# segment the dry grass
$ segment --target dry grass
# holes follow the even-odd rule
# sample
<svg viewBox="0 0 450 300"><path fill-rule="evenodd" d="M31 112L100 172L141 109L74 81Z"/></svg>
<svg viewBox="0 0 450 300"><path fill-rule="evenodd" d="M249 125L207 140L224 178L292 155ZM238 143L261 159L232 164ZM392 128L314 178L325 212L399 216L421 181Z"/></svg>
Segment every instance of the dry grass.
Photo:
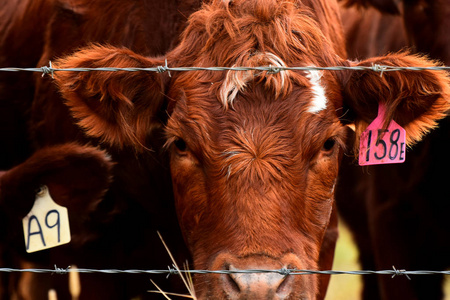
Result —
<svg viewBox="0 0 450 300"><path fill-rule="evenodd" d="M173 265L177 271L185 286L188 291L189 294L178 294L174 293L166 292L162 290L157 286L155 282L151 281L155 286L157 289L157 291L150 291L148 292L154 293L158 293L162 294L165 298L170 300L171 298L168 296L173 296L189 298L192 299L197 300L195 293L193 281L191 274L188 272L184 273L180 272L180 269L177 264L169 249L163 239L160 233L158 231L158 235L172 261ZM188 269L188 264L184 265L184 270Z"/></svg>

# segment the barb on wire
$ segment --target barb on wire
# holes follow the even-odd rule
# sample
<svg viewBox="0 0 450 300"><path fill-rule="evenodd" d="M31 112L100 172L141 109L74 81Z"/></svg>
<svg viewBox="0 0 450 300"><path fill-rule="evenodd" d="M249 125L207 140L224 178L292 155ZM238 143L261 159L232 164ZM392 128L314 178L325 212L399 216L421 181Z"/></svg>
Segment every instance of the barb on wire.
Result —
<svg viewBox="0 0 450 300"><path fill-rule="evenodd" d="M173 268L172 269L169 265L168 267L168 271L167 274L166 279L169 278L170 275L176 275L180 273L177 271L175 266L173 264Z"/></svg>
<svg viewBox="0 0 450 300"><path fill-rule="evenodd" d="M165 66L160 66L156 67L156 72L159 73L168 72L169 77L171 77L171 74L169 70L167 59L165 59Z"/></svg>
<svg viewBox="0 0 450 300"><path fill-rule="evenodd" d="M401 275L405 275L407 279L411 280L411 279L406 272L406 270L402 269L403 270L398 270L394 267L396 266L392 266L392 267L395 272L392 276L393 279L396 276Z"/></svg>
<svg viewBox="0 0 450 300"><path fill-rule="evenodd" d="M71 267L72 266L68 266L68 267L64 269L63 268L59 268L55 265L57 264L54 265L54 270L52 271L55 271L51 274L68 274L69 271L68 271Z"/></svg>
<svg viewBox="0 0 450 300"><path fill-rule="evenodd" d="M47 74L51 74L52 80L54 77L54 70L55 70L52 66L51 60L50 62L49 60L49 65L48 67L46 66L41 67L42 71L42 77L43 77Z"/></svg>
<svg viewBox="0 0 450 300"><path fill-rule="evenodd" d="M280 67L274 67L271 65L269 65L267 73L268 72L270 74L276 74L280 72L281 71Z"/></svg>
<svg viewBox="0 0 450 300"><path fill-rule="evenodd" d="M383 73L383 72L387 70L387 66L383 66L378 64L375 64L373 66L372 65L373 71L378 72L380 73L380 77L382 77Z"/></svg>
<svg viewBox="0 0 450 300"><path fill-rule="evenodd" d="M418 67L405 67L387 66L375 64L372 66L342 66L320 67L313 66L301 67L283 67L279 66L275 67L271 66L249 67L168 67L166 59L165 66L159 66L151 68L117 68L113 67L93 68L53 68L50 61L48 66L37 68L0 68L0 71L7 72L17 72L21 71L36 72L42 72L44 77L45 74L51 74L53 79L54 72L67 71L87 72L96 71L106 71L110 72L123 71L133 72L142 71L162 73L165 72L169 72L169 76L171 76L170 72L197 71L266 71L269 73L277 73L281 71L318 71L322 70L337 71L347 70L366 71L370 71L379 72L381 77L384 72L399 71L414 71L435 70L433 71L443 70L450 71L450 66Z"/></svg>

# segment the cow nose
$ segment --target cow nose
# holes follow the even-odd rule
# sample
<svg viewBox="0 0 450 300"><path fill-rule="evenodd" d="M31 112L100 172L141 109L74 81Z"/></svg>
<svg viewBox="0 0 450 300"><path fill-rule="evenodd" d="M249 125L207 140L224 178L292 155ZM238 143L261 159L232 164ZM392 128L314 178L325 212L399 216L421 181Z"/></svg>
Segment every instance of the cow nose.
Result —
<svg viewBox="0 0 450 300"><path fill-rule="evenodd" d="M232 265L229 265L230 274L224 274L222 280L222 288L229 298L234 299L284 299L288 297L292 289L293 280L291 280L293 276L276 273L231 273L234 271L241 271Z"/></svg>
<svg viewBox="0 0 450 300"><path fill-rule="evenodd" d="M292 294L297 294L294 290L300 288L301 284L296 283L294 276L282 271L282 269L290 269L299 268L300 264L298 258L292 254L285 255L280 258L274 258L263 255L251 255L243 258L228 254L222 254L215 260L215 266L219 269L224 269L230 272L222 273L218 282L220 287L218 287L227 299L283 299L292 298Z"/></svg>

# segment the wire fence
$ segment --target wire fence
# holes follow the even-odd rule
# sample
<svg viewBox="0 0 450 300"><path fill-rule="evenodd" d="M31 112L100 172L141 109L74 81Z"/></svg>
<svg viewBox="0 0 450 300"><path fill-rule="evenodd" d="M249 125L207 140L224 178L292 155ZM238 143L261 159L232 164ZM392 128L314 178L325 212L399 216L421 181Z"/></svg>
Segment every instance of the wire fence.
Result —
<svg viewBox="0 0 450 300"><path fill-rule="evenodd" d="M277 273L285 276L290 275L375 275L390 275L392 278L403 275L410 279L409 275L450 275L450 271L443 271L421 270L409 271L402 269L397 269L393 266L392 270L380 270L376 271L370 270L346 271L330 270L313 270L291 269L281 268L283 269L271 269L273 270L263 269L233 270L181 270L175 267L169 267L165 270L160 270L120 269L95 269L79 268L71 269L71 267L64 268L60 268L55 265L53 269L35 269L31 268L27 269L4 268L0 268L0 273L24 273L29 272L33 273L62 274L67 274L71 272L83 273L87 273L91 274L95 273L110 274L157 274L170 276L171 275L177 275L186 273L195 274L239 274L262 273Z"/></svg>
<svg viewBox="0 0 450 300"><path fill-rule="evenodd" d="M17 67L0 68L0 71L5 72L18 72L22 71L29 72L38 72L43 73L43 76L47 74L51 75L53 77L54 72L67 71L85 72L98 71L105 71L112 72L123 71L134 72L141 71L162 73L167 72L202 71L266 71L270 73L277 73L281 71L318 71L322 70L335 71L351 70L362 71L371 71L378 72L381 76L384 72L401 71L422 71L426 70L441 71L450 71L450 66L417 67L413 66L405 67L395 66L391 66L375 64L371 66L342 66L320 67L315 66L297 67L270 66L248 67L168 67L166 60L166 65L146 68L121 68L111 67L89 68L54 68L50 61L49 66L45 66L36 68L15 68Z"/></svg>
<svg viewBox="0 0 450 300"><path fill-rule="evenodd" d="M331 270L311 270L289 269L284 268L271 270L260 269L244 270L181 270L177 268L168 267L166 270L114 269L95 269L81 268L71 269L71 267L64 268L60 268L55 265L53 269L41 269L35 268L22 269L12 268L0 268L0 273L24 273L29 272L33 273L54 274L67 274L71 272L84 273L123 274L159 274L168 276L173 275L179 275L184 273L197 274L238 274L261 273L275 273L283 275L351 275L388 275L393 277L400 276L406 276L409 280L411 275L450 275L450 271L443 271L421 270L410 271L402 269L397 269L393 266L392 270L380 270L376 271L372 270L345 271ZM342 66L320 67L313 66L299 67L263 66L257 67L168 67L167 60L165 66L161 66L146 68L119 68L113 67L91 68L53 68L51 61L48 66L33 68L28 68L8 67L0 68L0 72L39 72L43 75L52 75L56 72L72 71L79 72L106 71L111 72L123 71L134 72L140 71L161 73L168 72L202 71L266 71L270 73L277 73L281 71L321 71L325 70L332 71L354 70L355 71L372 71L380 73L380 77L384 72L401 71L423 71L427 70L436 71L450 71L450 66L417 67L413 66L407 67L381 65L375 64L371 66Z"/></svg>

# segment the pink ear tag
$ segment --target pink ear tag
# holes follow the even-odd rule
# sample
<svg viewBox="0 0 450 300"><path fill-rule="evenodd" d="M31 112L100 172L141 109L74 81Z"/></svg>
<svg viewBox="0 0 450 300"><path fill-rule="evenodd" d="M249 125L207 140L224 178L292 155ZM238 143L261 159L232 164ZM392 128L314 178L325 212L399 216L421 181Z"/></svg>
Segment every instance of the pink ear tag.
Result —
<svg viewBox="0 0 450 300"><path fill-rule="evenodd" d="M374 120L361 135L360 140L359 161L359 165L363 166L366 165L385 164L402 163L405 161L406 139L406 131L392 119L387 129L382 128L385 118L385 104L380 102L378 110L378 115Z"/></svg>

